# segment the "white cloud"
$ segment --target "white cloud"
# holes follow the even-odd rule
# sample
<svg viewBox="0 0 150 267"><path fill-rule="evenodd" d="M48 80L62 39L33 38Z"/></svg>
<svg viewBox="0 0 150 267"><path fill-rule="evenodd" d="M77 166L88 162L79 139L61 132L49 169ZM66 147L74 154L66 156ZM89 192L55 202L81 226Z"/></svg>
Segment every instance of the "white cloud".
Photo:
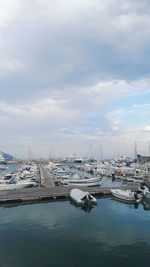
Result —
<svg viewBox="0 0 150 267"><path fill-rule="evenodd" d="M105 46L110 46L116 50L125 62L127 58L125 50L130 53L130 57L135 61L134 55L137 51L143 53L143 49L148 48L150 40L149 34L150 21L148 11L146 14L146 1L137 1L133 3L129 0L124 3L119 0L108 0L104 1L100 0L74 0L70 1L62 0L43 0L23 1L15 0L11 1L7 0L0 0L1 7L0 12L0 25L8 26L2 32L1 36L3 37L5 45L8 50L4 49L3 54L9 54L8 67L16 58L24 67L28 62L28 68L33 67L38 71L38 67L36 59L42 61L41 54L44 54L46 48L49 57L55 54L59 64L56 64L56 67L52 66L50 60L46 70L47 74L53 70L55 74L57 69L62 70L62 76L64 71L74 71L73 67L86 69L87 65L92 57L94 47L99 47L99 57L100 63L103 51L107 53ZM70 49L72 54L63 59L64 54ZM89 49L88 45L91 45L91 49ZM115 59L118 60L116 54ZM43 72L40 73L44 76ZM110 60L109 58L108 65Z"/></svg>
<svg viewBox="0 0 150 267"><path fill-rule="evenodd" d="M144 127L143 131L146 132L150 132L150 126L148 125L145 127Z"/></svg>
<svg viewBox="0 0 150 267"><path fill-rule="evenodd" d="M21 6L21 4L19 0L12 0L14 1L6 0L0 0L0 28L3 27L8 27L9 24L13 22L14 22L18 15L19 10Z"/></svg>
<svg viewBox="0 0 150 267"><path fill-rule="evenodd" d="M78 110L73 110L69 109L66 105L67 102L64 100L56 100L52 99L48 98L50 99L45 99L32 104L33 105L13 105L5 103L0 103L0 119L4 116L10 120L10 124L12 119L13 119L13 125L18 128L22 125L27 125L29 124L32 128L32 122L34 127L44 123L46 127L46 125L51 128L55 127L59 127L62 125L68 124L77 118L78 118L79 114Z"/></svg>
<svg viewBox="0 0 150 267"><path fill-rule="evenodd" d="M148 92L145 86L148 86L149 82L148 80L130 82L122 81L105 81L97 83L96 85L91 87L67 88L64 91L56 90L51 91L47 97L40 100L34 101L34 98L31 104L10 104L6 102L0 102L0 117L4 116L12 118L12 117L17 118L17 121L23 118L23 122L28 122L32 121L33 125L36 120L37 124L50 122L48 124L54 125L60 128L67 126L67 124L69 128L71 123L75 128L78 124L82 129L82 122L85 121L90 125L94 118L97 124L102 122L105 127L115 131L119 130L123 116L132 113L136 112L135 107L132 109L121 109L112 111L112 106L123 98L131 96L146 94L144 92ZM141 84L141 87L137 88L137 84ZM92 121L90 119L92 116ZM97 127L96 125L92 127Z"/></svg>
<svg viewBox="0 0 150 267"><path fill-rule="evenodd" d="M148 118L149 104L134 102L134 97L139 98L150 94L149 61L149 53L150 37L149 33L150 23L150 11L148 1L96 0L21 0L0 0L0 118L2 130L1 139L7 142L8 136L14 135L14 147L16 146L15 139L25 146L28 143L36 141L44 151L50 139L57 146L71 147L75 149L82 149L81 139L86 147L89 140L106 141L124 138L134 139L139 138L148 138L149 126ZM132 99L130 106L126 107L125 102ZM129 126L126 121L129 117L131 121ZM134 117L138 113L139 123ZM125 103L122 107L120 103Z"/></svg>

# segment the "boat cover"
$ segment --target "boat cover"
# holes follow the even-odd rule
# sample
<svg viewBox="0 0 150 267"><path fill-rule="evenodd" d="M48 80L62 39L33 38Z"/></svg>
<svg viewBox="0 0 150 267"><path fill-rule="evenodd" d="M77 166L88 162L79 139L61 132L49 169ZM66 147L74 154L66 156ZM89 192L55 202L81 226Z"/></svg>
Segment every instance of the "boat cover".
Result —
<svg viewBox="0 0 150 267"><path fill-rule="evenodd" d="M86 196L91 194L89 192L85 192L81 190L77 189L72 189L70 193L70 196L77 201L81 200Z"/></svg>

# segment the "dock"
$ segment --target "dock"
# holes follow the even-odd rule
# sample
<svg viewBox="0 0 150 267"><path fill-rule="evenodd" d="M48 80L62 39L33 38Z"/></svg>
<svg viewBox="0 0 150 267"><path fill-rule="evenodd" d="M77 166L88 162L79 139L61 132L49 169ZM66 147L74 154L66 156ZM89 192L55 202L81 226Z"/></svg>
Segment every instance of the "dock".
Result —
<svg viewBox="0 0 150 267"><path fill-rule="evenodd" d="M32 202L52 201L57 200L68 200L69 196L70 190L77 187L71 187L69 186L65 187L61 186L53 187L42 187L38 186L40 187L34 187L21 189L13 190L1 191L0 194L0 205L4 204L13 203ZM107 196L111 196L111 194L110 189L106 188L96 188L82 187L82 191L87 191L98 197ZM81 189L81 187L78 187L79 188Z"/></svg>
<svg viewBox="0 0 150 267"><path fill-rule="evenodd" d="M41 185L47 187L53 187L55 186L55 182L54 178L51 173L45 166L41 165L39 165L40 176L41 180Z"/></svg>
<svg viewBox="0 0 150 267"><path fill-rule="evenodd" d="M38 187L33 187L21 189L2 191L0 191L0 204L1 206L7 204L20 204L27 203L44 202L60 200L68 200L71 189L76 188L78 188L84 191L88 191L89 192L94 196L98 198L103 197L110 197L112 196L111 192L111 188L93 187L68 186L55 186L55 182L54 178L50 172L43 166L39 166L40 171L41 183ZM125 189L134 188L132 187L122 187Z"/></svg>

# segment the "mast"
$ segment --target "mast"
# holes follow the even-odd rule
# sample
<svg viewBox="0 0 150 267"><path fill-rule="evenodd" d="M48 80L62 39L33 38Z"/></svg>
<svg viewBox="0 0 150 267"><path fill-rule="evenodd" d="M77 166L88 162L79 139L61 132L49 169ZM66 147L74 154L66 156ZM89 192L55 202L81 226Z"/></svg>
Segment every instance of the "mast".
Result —
<svg viewBox="0 0 150 267"><path fill-rule="evenodd" d="M134 150L134 157L136 161L137 159L137 141L135 141Z"/></svg>

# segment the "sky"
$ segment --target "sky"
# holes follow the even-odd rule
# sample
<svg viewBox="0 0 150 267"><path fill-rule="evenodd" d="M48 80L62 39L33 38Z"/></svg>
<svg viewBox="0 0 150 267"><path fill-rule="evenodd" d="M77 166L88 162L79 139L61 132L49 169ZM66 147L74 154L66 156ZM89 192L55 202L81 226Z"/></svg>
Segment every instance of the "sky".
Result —
<svg viewBox="0 0 150 267"><path fill-rule="evenodd" d="M46 158L55 156L60 157L75 155L86 156L92 153L98 158L111 158L123 155L132 157L135 153L135 146L139 154L150 154L150 14L149 0L104 0L7 0L0 0L0 150L12 154L18 158L26 158L29 152L35 158L42 157Z"/></svg>

